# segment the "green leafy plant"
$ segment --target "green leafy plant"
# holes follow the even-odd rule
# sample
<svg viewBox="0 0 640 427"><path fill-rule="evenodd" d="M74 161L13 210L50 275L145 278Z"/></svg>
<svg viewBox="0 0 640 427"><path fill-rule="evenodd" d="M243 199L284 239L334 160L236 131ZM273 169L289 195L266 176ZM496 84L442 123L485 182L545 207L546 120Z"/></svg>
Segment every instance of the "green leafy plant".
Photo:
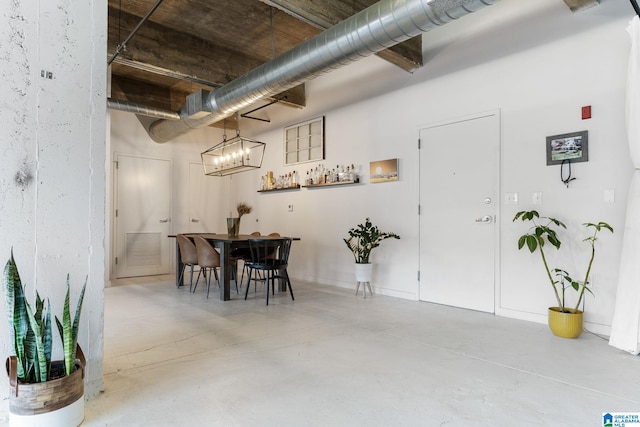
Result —
<svg viewBox="0 0 640 427"><path fill-rule="evenodd" d="M378 227L373 225L367 216L364 224L359 224L348 231L349 237L343 239L347 246L352 252L356 263L361 264L369 263L370 254L373 249L379 246L383 240L390 238L400 239L399 235L389 232L381 232Z"/></svg>
<svg viewBox="0 0 640 427"><path fill-rule="evenodd" d="M605 222L591 223L582 224L589 229L593 228L593 233L583 240L591 245L591 254L583 281L581 282L574 280L566 270L558 268L550 269L544 247L546 241L559 250L561 245L557 232L560 228L566 229L566 225L557 219L540 215L536 210L530 211L521 211L516 214L513 220L531 221L534 225L518 239L518 250L526 246L531 253L539 251L548 278L554 291L558 306L564 312L568 311L565 306L565 291L570 287L579 293L578 299L574 310L578 310L584 295L585 291L592 293L588 286L591 270L595 256L595 243L599 232L605 229L613 233L613 228Z"/></svg>
<svg viewBox="0 0 640 427"><path fill-rule="evenodd" d="M3 287L5 292L7 313L10 332L18 366L18 378L20 382L25 383L45 382L51 379L52 328L51 323L50 304L48 299L43 300L36 291L35 312L26 298L24 289L12 252L3 272ZM75 362L78 326L82 303L86 286L86 280L82 290L78 302L74 320L72 325L69 307L69 277L67 277L67 289L62 322L56 319L62 341L65 365L65 375L71 374L75 369Z"/></svg>
<svg viewBox="0 0 640 427"><path fill-rule="evenodd" d="M78 333L80 316L86 285L86 278L78 300L73 323L71 323L70 304L70 286L69 275L67 275L66 288L67 286L63 310L63 319L61 323L56 315L55 319L62 342L65 366L65 374L70 375L75 369L75 365Z"/></svg>

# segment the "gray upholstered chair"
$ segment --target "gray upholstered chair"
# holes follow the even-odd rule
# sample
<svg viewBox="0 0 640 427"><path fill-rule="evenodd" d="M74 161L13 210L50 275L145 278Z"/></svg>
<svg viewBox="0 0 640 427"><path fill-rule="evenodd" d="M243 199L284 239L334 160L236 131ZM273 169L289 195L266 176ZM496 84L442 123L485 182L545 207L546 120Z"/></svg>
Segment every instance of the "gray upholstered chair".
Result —
<svg viewBox="0 0 640 427"><path fill-rule="evenodd" d="M203 273L207 284L207 299L209 296L211 278L212 272L219 285L219 279L217 271L220 267L220 255L210 243L201 236L194 236L194 240L196 248L198 260L198 264L200 267L200 272L198 275L193 291L195 292L200 277Z"/></svg>
<svg viewBox="0 0 640 427"><path fill-rule="evenodd" d="M193 278L194 266L198 264L198 260L196 248L194 243L187 237L183 234L178 234L176 237L178 245L179 245L181 261L183 265L178 283L183 283L184 276L184 272L187 266L189 266L191 271L190 278L190 292L193 284Z"/></svg>

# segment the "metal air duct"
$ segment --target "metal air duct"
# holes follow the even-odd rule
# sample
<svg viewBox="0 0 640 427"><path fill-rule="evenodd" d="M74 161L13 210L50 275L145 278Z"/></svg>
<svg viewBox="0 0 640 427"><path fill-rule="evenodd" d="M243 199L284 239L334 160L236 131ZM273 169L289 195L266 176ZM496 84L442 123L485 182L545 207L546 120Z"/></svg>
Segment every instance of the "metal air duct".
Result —
<svg viewBox="0 0 640 427"><path fill-rule="evenodd" d="M118 110L161 119L172 120L180 120L180 116L177 112L165 109L146 106L131 102L109 98L107 100L107 108L111 109Z"/></svg>
<svg viewBox="0 0 640 427"><path fill-rule="evenodd" d="M337 69L456 19L495 3L500 0L383 0L377 3L242 76L211 92L206 101L206 115L189 113L184 106L180 112L181 119L177 121L158 120L150 125L149 134L155 142L166 142L191 130L212 124L225 118L245 107L267 97L272 96L304 83L330 71Z"/></svg>

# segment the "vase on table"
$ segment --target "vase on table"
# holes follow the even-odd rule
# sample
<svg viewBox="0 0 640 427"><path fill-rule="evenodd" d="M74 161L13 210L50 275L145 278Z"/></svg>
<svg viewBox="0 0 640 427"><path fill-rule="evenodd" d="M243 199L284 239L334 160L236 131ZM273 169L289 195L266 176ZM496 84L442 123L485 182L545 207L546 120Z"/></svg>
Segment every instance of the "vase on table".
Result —
<svg viewBox="0 0 640 427"><path fill-rule="evenodd" d="M228 235L231 236L237 236L239 232L240 223L240 219L239 217L237 218L227 218L227 223Z"/></svg>

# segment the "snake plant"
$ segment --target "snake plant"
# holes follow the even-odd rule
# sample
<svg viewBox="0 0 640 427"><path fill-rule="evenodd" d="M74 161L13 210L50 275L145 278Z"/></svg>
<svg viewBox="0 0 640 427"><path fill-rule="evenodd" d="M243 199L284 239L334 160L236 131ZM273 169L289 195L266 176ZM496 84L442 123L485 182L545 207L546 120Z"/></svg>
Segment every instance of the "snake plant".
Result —
<svg viewBox="0 0 640 427"><path fill-rule="evenodd" d="M67 280L66 284L67 288L66 293L63 311L63 319L61 323L57 316L55 318L56 322L62 342L64 355L65 369L66 375L70 375L75 369L75 365L78 331L80 314L86 286L86 279L78 300L73 323L71 323L70 306L70 288L69 275L67 275Z"/></svg>
<svg viewBox="0 0 640 427"><path fill-rule="evenodd" d="M51 372L52 334L50 303L48 299L42 299L36 290L35 312L28 302L12 252L3 272L3 286L5 294L9 328L18 366L18 380L23 383L45 382L49 380ZM67 290L62 323L55 317L62 340L65 362L65 375L72 373L74 369L78 325L82 302L86 286L86 281L79 298L74 320L72 325L69 309L69 280L67 276Z"/></svg>

